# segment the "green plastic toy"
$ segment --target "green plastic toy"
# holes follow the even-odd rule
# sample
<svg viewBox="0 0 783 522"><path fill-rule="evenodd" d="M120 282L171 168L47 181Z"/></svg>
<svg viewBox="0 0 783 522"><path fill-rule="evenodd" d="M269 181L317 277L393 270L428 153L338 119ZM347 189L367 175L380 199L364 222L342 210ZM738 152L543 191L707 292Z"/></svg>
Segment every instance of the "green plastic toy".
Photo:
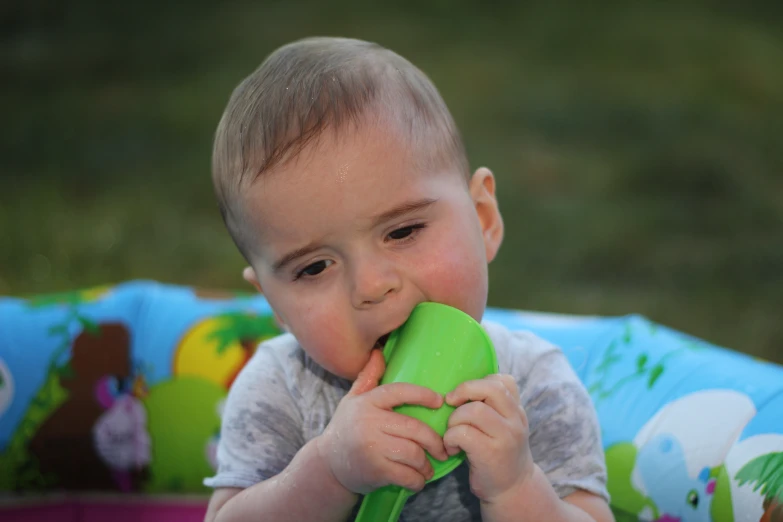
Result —
<svg viewBox="0 0 783 522"><path fill-rule="evenodd" d="M418 305L404 324L391 333L383 351L387 367L380 384L399 382L411 383L429 388L443 395L453 390L463 382L483 378L498 371L497 359L493 344L482 326L471 317L458 309L438 303L426 302ZM371 492L364 498L356 522L396 522L408 498L413 492L398 486L390 485ZM398 412L419 419L441 436L445 433L453 407L445 404L437 410L415 405L404 405L394 409ZM435 474L428 482L440 479L458 467L466 459L463 451L444 461L439 461L427 455Z"/></svg>

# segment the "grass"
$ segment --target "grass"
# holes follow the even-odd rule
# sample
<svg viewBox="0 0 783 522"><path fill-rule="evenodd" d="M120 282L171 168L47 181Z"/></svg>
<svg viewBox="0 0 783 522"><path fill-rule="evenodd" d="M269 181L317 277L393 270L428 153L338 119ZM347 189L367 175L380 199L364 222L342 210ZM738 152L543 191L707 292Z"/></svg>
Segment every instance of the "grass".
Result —
<svg viewBox="0 0 783 522"><path fill-rule="evenodd" d="M498 259L491 266L490 305L562 312L604 314L642 313L654 320L753 355L783 362L783 100L783 10L775 3L752 2L729 8L693 1L674 3L543 3L399 2L381 7L349 2L304 2L118 4L82 2L71 5L28 3L2 8L0 111L4 116L0 144L0 294L26 294L64 290L137 278L240 289L242 261L222 227L211 193L209 162L212 134L232 88L278 45L311 34L346 35L378 41L411 59L437 83L463 132L473 165L488 165L497 175L507 237Z"/></svg>

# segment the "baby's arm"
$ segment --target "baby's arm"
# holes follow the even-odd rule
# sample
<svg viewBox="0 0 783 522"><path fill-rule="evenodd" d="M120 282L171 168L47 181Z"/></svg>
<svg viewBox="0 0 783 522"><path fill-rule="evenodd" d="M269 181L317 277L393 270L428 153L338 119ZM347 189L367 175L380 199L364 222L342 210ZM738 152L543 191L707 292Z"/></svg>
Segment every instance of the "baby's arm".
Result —
<svg viewBox="0 0 783 522"><path fill-rule="evenodd" d="M440 437L424 423L391 411L393 407L403 404L416 404L431 408L441 407L443 397L426 388L400 383L378 387L377 383L385 369L381 352L376 351L349 392L340 403L325 432L300 448L281 472L243 490L229 489L216 491L206 521L279 520L345 520L358 500L357 493L366 493L385 485L396 484L415 491L420 490L434 472L424 453L424 448L437 458L445 460L446 454ZM242 440L224 447L225 454L236 453ZM263 430L275 429L272 418L263 425ZM243 416L228 421L228 425L244 423ZM252 461L251 456L240 461ZM276 448L272 447L267 451L274 452ZM281 416L277 422L285 422Z"/></svg>
<svg viewBox="0 0 783 522"><path fill-rule="evenodd" d="M277 476L245 489L231 488L218 488L212 496L205 522L215 522L261 520L283 521L288 520L346 520L357 500L357 496L346 489L338 482L327 468L325 461L318 454L315 438L300 450L286 469Z"/></svg>
<svg viewBox="0 0 783 522"><path fill-rule="evenodd" d="M528 520L545 520L549 522L614 522L614 517L606 501L600 496L581 490L560 499L542 470L536 465L532 474L516 491L509 491L506 497L497 499L490 504L481 505L483 520L495 522L516 522Z"/></svg>

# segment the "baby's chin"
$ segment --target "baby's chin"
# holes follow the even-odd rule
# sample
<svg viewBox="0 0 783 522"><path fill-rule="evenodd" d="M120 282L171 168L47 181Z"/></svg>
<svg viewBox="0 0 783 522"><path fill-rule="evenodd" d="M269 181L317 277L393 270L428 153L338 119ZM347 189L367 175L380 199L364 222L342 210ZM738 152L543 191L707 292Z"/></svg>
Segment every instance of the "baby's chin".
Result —
<svg viewBox="0 0 783 522"><path fill-rule="evenodd" d="M316 360L316 362L328 372L339 378L352 382L355 381L370 358L369 352L363 361L359 360L355 361L345 361L338 363L331 361L320 361Z"/></svg>

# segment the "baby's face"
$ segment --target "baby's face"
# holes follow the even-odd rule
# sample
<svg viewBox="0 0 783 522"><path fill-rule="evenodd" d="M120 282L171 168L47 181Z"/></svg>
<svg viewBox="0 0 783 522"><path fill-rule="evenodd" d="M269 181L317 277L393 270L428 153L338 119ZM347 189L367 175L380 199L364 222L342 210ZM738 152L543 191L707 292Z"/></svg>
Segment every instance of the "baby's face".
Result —
<svg viewBox="0 0 783 522"><path fill-rule="evenodd" d="M468 186L462 174L454 170L427 172L417 169L404 144L393 133L365 127L358 132L344 131L338 139L327 135L290 162L262 176L247 193L244 207L251 220L246 226L254 244L252 265L258 285L279 317L313 359L332 373L352 381L364 366L378 341L403 323L418 303L432 301L454 306L480 321L485 309L488 287L487 267L502 241L502 223L495 201L493 176L487 169L479 169Z"/></svg>

